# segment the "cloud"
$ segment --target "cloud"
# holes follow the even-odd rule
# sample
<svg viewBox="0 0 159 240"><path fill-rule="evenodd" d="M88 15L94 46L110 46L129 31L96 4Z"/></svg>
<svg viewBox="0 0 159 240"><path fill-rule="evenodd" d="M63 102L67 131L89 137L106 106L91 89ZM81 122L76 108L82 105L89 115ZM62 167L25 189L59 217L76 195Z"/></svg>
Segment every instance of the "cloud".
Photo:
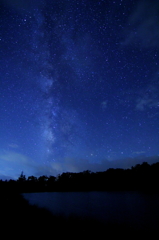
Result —
<svg viewBox="0 0 159 240"><path fill-rule="evenodd" d="M136 110L144 111L145 110L154 108L158 108L159 106L159 92L158 88L159 90L158 82L157 84L153 84L149 85L143 89L142 90L139 95L136 101Z"/></svg>
<svg viewBox="0 0 159 240"><path fill-rule="evenodd" d="M100 168L102 172L103 171L109 168L121 168L126 169L131 168L131 167L136 165L137 164L143 164L141 163L146 162L150 164L151 164L155 163L159 161L159 156L153 156L147 157L143 155L143 154L138 152L138 156L132 157L127 158L119 159L112 161L108 162L107 160L102 162L99 167L99 170Z"/></svg>
<svg viewBox="0 0 159 240"><path fill-rule="evenodd" d="M19 148L19 145L14 143L12 143L8 145L9 147L15 149Z"/></svg>
<svg viewBox="0 0 159 240"><path fill-rule="evenodd" d="M64 172L81 172L87 170L89 170L93 172L104 171L105 171L110 168L119 168L128 169L137 164L141 164L144 162L148 162L150 165L159 161L159 156L153 156L149 157L143 156L144 152L140 151L142 152L136 152L135 157L126 158L109 161L108 159L103 159L103 161L96 163L89 162L87 159L83 159L67 158L60 162L54 162L50 163L50 165L42 167L43 166L38 166L37 170L36 175L40 176L41 175L45 175L49 176L52 175L56 176Z"/></svg>
<svg viewBox="0 0 159 240"><path fill-rule="evenodd" d="M137 4L130 16L128 20L127 25L128 26L125 30L125 39L122 44L125 45L133 45L147 47L159 47L159 30L158 32L159 26L159 1L157 0L152 1L150 0L139 0Z"/></svg>
<svg viewBox="0 0 159 240"><path fill-rule="evenodd" d="M24 173L29 173L34 171L34 169L35 163L27 156L21 153L20 153L13 151L5 151L7 152L0 153L0 163L1 167L0 172L0 176L10 176L10 178L12 178L17 179L19 176L21 171L24 171Z"/></svg>
<svg viewBox="0 0 159 240"><path fill-rule="evenodd" d="M1 161L12 162L20 163L24 163L28 162L28 158L24 155L20 153L9 151L7 153L3 154L0 155L0 159Z"/></svg>
<svg viewBox="0 0 159 240"><path fill-rule="evenodd" d="M145 151L137 151L132 153L136 155L140 155L143 154L141 155L145 154Z"/></svg>
<svg viewBox="0 0 159 240"><path fill-rule="evenodd" d="M135 157L126 158L113 160L104 159L100 162L96 162L92 163L87 159L78 158L80 159L75 158L71 158L67 157L57 161L53 161L47 164L43 164L37 163L33 161L28 157L23 154L9 151L0 155L0 163L1 167L0 172L0 179L11 179L9 178L17 179L22 171L24 171L24 174L27 176L33 175L37 177L44 175L49 176L56 176L64 172L81 172L87 170L94 172L105 171L110 168L122 168L126 169L136 165L136 164L140 164L143 162L147 162L151 164L159 161L159 156L155 156L147 157L143 155L145 153L142 151L138 152L134 152Z"/></svg>
<svg viewBox="0 0 159 240"><path fill-rule="evenodd" d="M156 99L149 98L146 96L142 97L144 98L137 99L136 109L142 111L146 110L148 108L152 108L156 107L155 108L159 107L159 100L154 100Z"/></svg>

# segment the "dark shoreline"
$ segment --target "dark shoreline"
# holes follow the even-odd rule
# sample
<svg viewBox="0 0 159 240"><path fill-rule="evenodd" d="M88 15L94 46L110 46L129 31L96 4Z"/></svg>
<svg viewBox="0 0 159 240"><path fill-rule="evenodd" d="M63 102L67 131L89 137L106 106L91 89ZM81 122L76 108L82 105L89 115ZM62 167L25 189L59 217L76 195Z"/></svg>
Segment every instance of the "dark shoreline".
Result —
<svg viewBox="0 0 159 240"><path fill-rule="evenodd" d="M119 236L128 237L128 233L132 235L141 234L146 236L148 234L156 234L158 229L138 229L131 226L127 224L123 224L110 222L103 223L94 219L71 216L67 218L60 216L55 216L50 212L44 208L40 208L35 205L31 205L23 198L21 194L16 194L13 196L9 194L1 197L1 218L3 223L2 226L2 233L4 232L5 236L19 236L23 235L29 237L48 237L52 236L65 237L69 236L72 239L77 236L98 237L106 236L107 234L111 234L111 237ZM4 230L7 226L8 231Z"/></svg>
<svg viewBox="0 0 159 240"><path fill-rule="evenodd" d="M108 169L107 171L94 173L87 171L80 173L63 173L56 178L52 176L49 177L43 176L36 178L32 176L27 179L23 173L22 173L17 181L12 180L6 181L0 181L0 185L1 193L0 198L1 230L1 234L5 234L6 237L13 237L14 235L20 237L33 237L37 238L42 236L46 238L51 236L62 237L70 236L68 237L72 239L78 237L93 237L95 236L99 238L105 236L117 237L121 236L126 238L133 235L140 234L143 236L153 235L158 234L158 227L157 229L150 225L147 229L138 229L128 224L124 224L112 222L107 222L103 223L97 220L88 218L73 216L66 218L62 216L55 216L48 210L30 205L27 200L25 200L21 193L36 192L69 192L77 191L75 192L94 191L103 191L116 192L120 191L125 192L134 191L150 195L159 194L158 180L159 172L159 162L150 165L145 162L143 164L139 164L129 169Z"/></svg>

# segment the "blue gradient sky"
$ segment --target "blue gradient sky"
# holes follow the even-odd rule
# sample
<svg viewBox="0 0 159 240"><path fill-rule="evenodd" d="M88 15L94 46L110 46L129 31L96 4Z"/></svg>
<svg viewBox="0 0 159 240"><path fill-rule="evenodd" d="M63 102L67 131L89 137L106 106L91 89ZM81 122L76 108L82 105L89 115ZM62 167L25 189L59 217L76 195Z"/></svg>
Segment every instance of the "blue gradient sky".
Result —
<svg viewBox="0 0 159 240"><path fill-rule="evenodd" d="M23 170L25 175L56 175L62 172L71 171L76 172L86 170L103 171L110 167L130 167L144 159L151 163L158 160L159 152L159 22L159 4L157 0L103 1L83 0L75 1L71 0L55 1L47 0L41 1L21 0L0 0L0 7L0 132L0 178L17 178Z"/></svg>

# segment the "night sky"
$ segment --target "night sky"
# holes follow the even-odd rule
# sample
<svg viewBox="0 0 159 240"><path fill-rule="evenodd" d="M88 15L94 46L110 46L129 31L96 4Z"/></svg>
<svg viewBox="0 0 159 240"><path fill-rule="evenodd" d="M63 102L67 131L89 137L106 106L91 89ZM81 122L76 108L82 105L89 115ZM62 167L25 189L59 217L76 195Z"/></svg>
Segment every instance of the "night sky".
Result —
<svg viewBox="0 0 159 240"><path fill-rule="evenodd" d="M23 170L26 176L55 175L64 172L77 172L86 170L97 171L104 171L108 168L113 167L128 168L144 159L151 164L159 155L159 0L60 0L56 1L50 0L0 0L0 175L0 179L17 178Z"/></svg>

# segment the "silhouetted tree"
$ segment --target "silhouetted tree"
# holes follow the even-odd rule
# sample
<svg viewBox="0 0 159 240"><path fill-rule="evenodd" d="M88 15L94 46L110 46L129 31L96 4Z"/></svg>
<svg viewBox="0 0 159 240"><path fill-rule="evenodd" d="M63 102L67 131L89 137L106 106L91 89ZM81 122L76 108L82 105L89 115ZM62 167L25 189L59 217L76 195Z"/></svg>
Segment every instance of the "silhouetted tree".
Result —
<svg viewBox="0 0 159 240"><path fill-rule="evenodd" d="M48 191L52 191L55 190L55 183L56 177L52 176L50 176L47 181L47 183Z"/></svg>
<svg viewBox="0 0 159 240"><path fill-rule="evenodd" d="M26 177L23 172L24 171L22 171L17 181L19 182L23 182L26 181Z"/></svg>
<svg viewBox="0 0 159 240"><path fill-rule="evenodd" d="M38 179L38 182L42 183L46 183L48 179L48 177L44 175L42 177L41 175Z"/></svg>
<svg viewBox="0 0 159 240"><path fill-rule="evenodd" d="M33 176L29 176L27 180L31 182L35 182L33 183L37 182L37 177Z"/></svg>
<svg viewBox="0 0 159 240"><path fill-rule="evenodd" d="M56 177L52 176L48 177L44 175L39 177L29 176L26 180L26 177L22 171L17 181L13 180L4 181L0 180L0 187L1 191L5 192L17 191L21 192L54 191L117 191L134 190L159 192L158 181L159 177L159 162L150 165L146 162L141 163L143 164L138 164L130 169L124 169L116 168L118 169L111 168L107 170L102 172L98 172L94 173L88 170L81 172L77 173L67 172L61 174Z"/></svg>

